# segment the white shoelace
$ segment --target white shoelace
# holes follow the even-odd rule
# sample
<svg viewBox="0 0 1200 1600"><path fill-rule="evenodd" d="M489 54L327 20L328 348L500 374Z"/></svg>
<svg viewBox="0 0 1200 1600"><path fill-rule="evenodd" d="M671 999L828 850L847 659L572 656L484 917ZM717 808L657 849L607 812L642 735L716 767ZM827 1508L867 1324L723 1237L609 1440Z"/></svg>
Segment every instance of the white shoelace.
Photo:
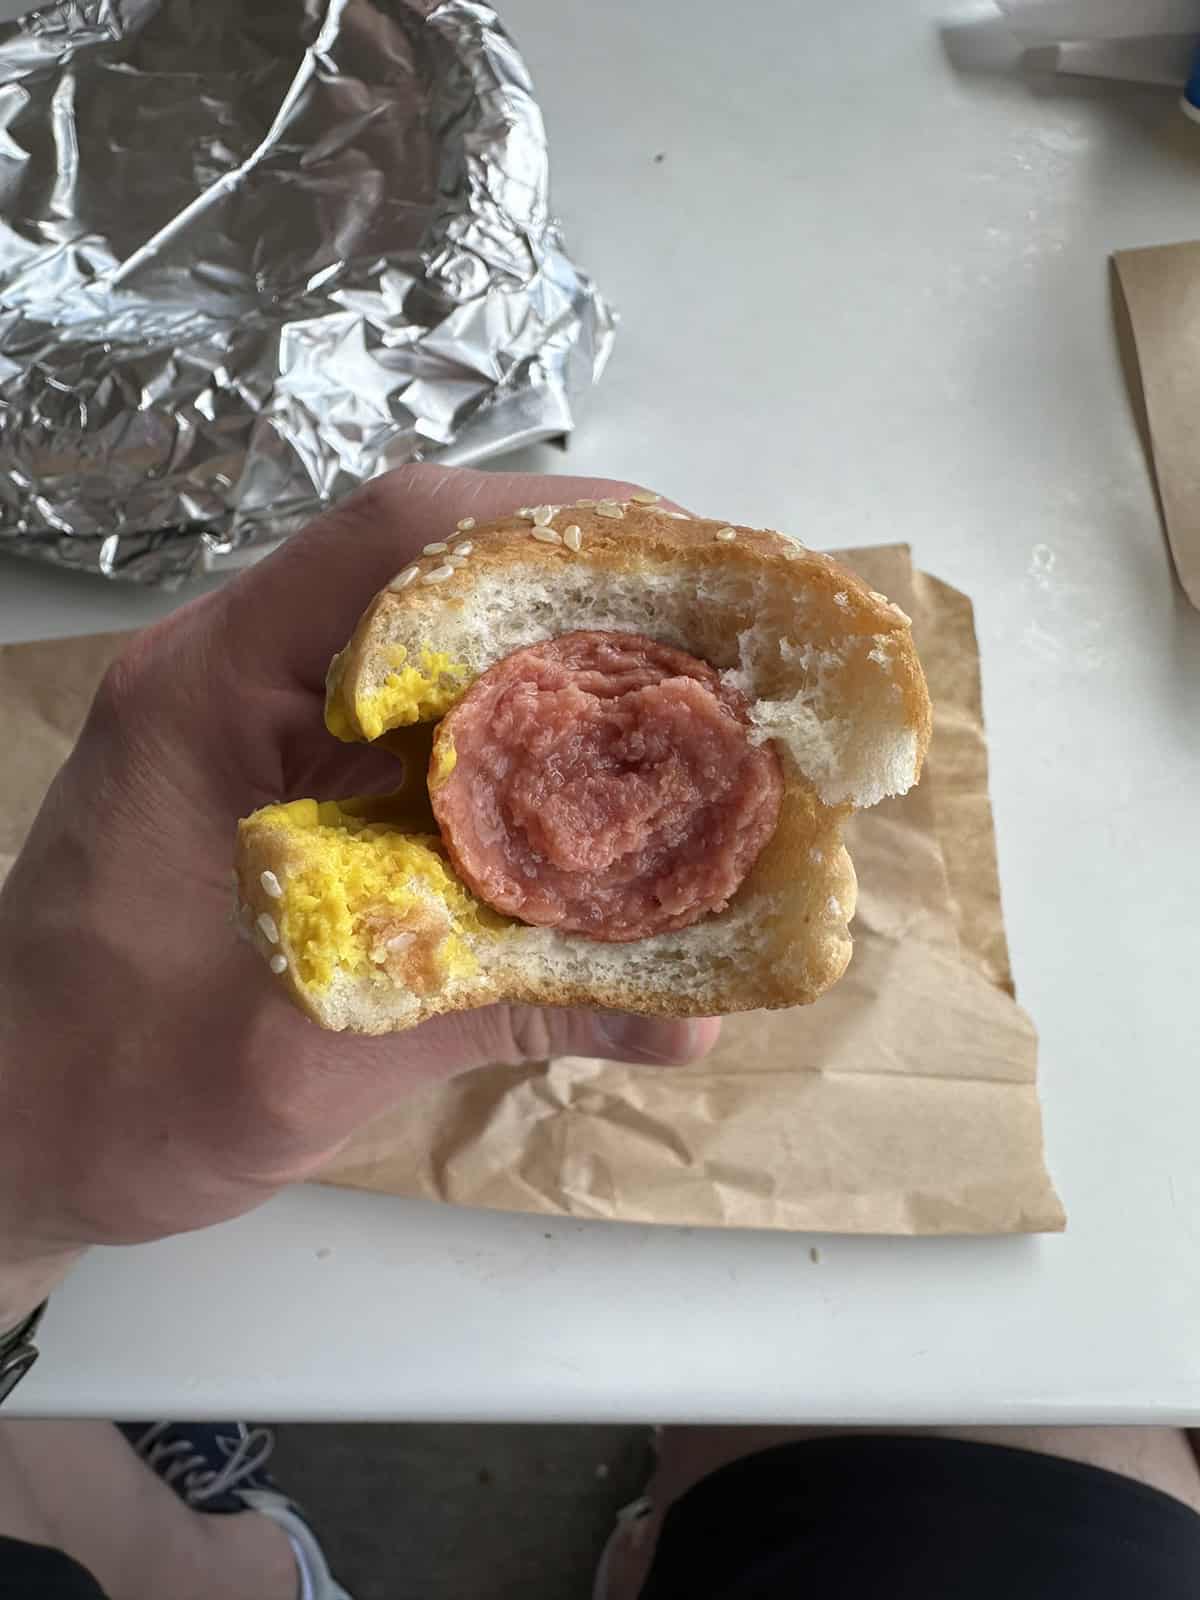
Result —
<svg viewBox="0 0 1200 1600"><path fill-rule="evenodd" d="M217 1442L228 1458L223 1467L214 1470L186 1438L167 1439L163 1436L171 1426L171 1422L159 1422L151 1426L137 1441L136 1450L149 1466L191 1506L196 1507L233 1489L254 1476L267 1462L274 1449L274 1435L265 1427L250 1428L236 1444L223 1438Z"/></svg>

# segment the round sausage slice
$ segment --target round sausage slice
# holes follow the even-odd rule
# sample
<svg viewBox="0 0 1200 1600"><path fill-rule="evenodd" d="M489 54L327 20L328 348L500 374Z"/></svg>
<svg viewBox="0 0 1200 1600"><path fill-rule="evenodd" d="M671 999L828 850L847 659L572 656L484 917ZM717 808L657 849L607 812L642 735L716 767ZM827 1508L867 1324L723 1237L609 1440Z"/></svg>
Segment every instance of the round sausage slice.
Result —
<svg viewBox="0 0 1200 1600"><path fill-rule="evenodd" d="M628 941L683 928L726 906L776 827L784 787L774 750L750 743L747 701L706 663L635 633L586 631L519 650L487 670L439 726L431 771L431 801L449 854L459 875L481 900L515 919L605 941Z"/></svg>

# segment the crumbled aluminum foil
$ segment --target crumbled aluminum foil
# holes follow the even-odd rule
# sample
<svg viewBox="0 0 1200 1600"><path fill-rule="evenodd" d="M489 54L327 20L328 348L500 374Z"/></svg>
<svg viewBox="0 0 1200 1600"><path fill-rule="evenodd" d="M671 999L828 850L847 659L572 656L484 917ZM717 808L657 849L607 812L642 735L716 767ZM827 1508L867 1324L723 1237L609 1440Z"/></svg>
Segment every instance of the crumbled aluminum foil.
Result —
<svg viewBox="0 0 1200 1600"><path fill-rule="evenodd" d="M61 0L0 29L0 549L148 584L241 564L366 478L408 460L464 462L568 432L612 345L613 314L567 255L547 202L547 152L542 120L524 64L489 5L454 0Z"/></svg>

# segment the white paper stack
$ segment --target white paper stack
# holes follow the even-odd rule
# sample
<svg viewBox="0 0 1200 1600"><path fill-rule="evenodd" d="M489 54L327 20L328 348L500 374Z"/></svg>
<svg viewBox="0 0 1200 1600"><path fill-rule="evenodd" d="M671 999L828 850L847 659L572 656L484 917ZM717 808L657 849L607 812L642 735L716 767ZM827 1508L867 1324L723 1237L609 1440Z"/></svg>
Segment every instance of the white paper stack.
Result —
<svg viewBox="0 0 1200 1600"><path fill-rule="evenodd" d="M1012 33L1027 47L1056 47L1059 72L1176 87L1185 84L1200 37L1200 0L995 0Z"/></svg>

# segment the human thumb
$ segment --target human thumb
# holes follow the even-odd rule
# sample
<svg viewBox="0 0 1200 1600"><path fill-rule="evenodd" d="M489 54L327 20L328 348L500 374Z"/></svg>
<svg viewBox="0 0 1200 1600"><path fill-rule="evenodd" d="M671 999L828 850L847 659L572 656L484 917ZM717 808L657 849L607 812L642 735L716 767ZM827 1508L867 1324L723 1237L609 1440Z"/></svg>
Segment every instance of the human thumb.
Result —
<svg viewBox="0 0 1200 1600"><path fill-rule="evenodd" d="M650 1017L580 1008L497 1005L436 1017L406 1032L349 1041L338 1035L320 1035L323 1060L328 1069L309 1079L308 1116L320 1124L323 1136L340 1142L366 1121L396 1107L404 1097L426 1085L491 1065L522 1065L564 1056L595 1057L635 1064L659 1066L684 1065L705 1055L717 1041L721 1023L715 1018L683 1019ZM293 1086L290 1092L293 1108L298 1100Z"/></svg>
<svg viewBox="0 0 1200 1600"><path fill-rule="evenodd" d="M719 1034L720 1020L711 1018L685 1019L650 1017L617 1012L570 1008L496 1005L437 1019L418 1028L427 1064L435 1075L450 1074L487 1064L517 1064L567 1055L597 1057L639 1064L682 1065L697 1059L710 1051Z"/></svg>

